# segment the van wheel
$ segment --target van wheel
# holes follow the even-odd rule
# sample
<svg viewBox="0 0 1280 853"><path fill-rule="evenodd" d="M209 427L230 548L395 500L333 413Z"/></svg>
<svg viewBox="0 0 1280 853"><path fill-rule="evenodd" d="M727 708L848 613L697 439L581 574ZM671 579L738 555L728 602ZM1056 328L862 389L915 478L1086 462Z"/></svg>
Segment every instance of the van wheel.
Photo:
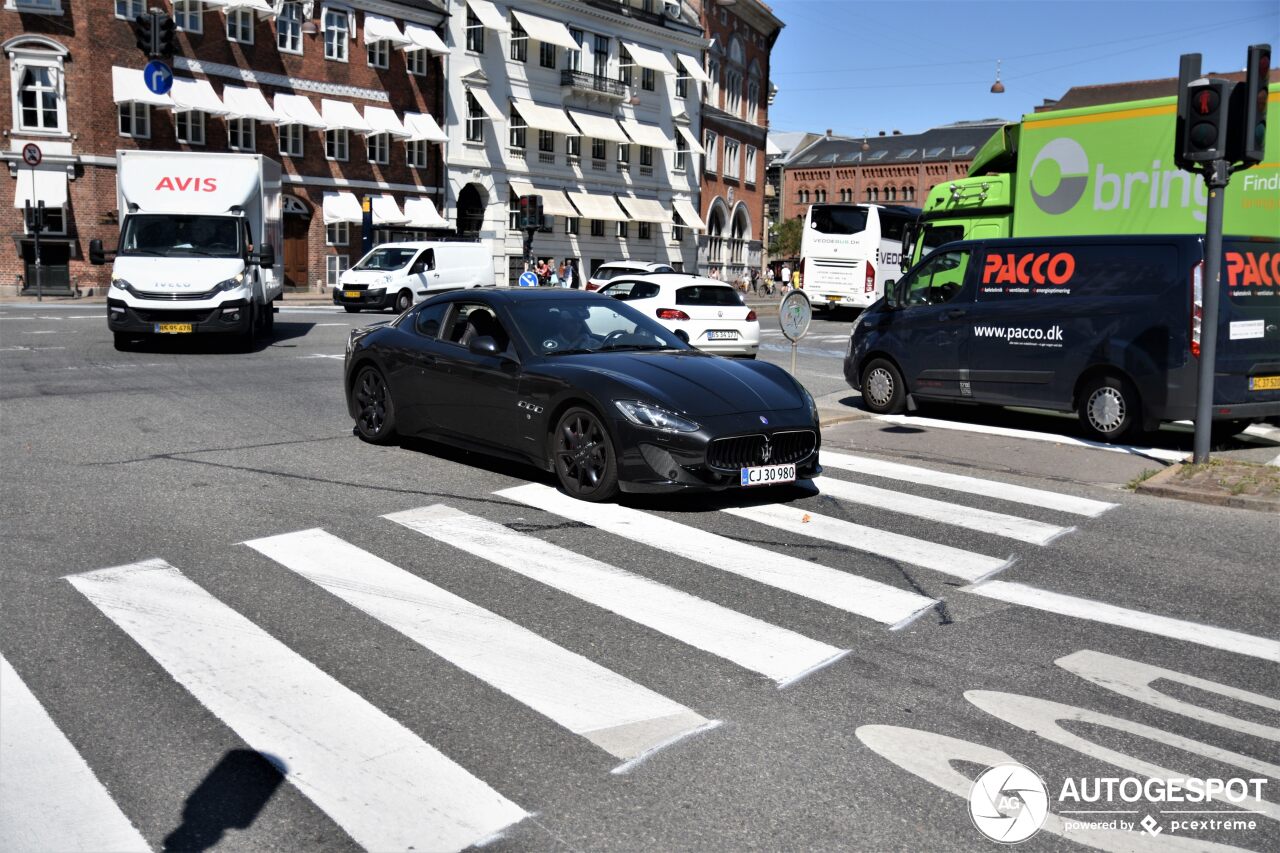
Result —
<svg viewBox="0 0 1280 853"><path fill-rule="evenodd" d="M130 334L121 332L114 332L114 348L118 351L124 352L131 351L134 347L134 339Z"/></svg>
<svg viewBox="0 0 1280 853"><path fill-rule="evenodd" d="M1215 421L1211 424L1210 435L1212 445L1219 445L1240 434L1251 425L1252 421L1245 419L1234 419L1236 420Z"/></svg>
<svg viewBox="0 0 1280 853"><path fill-rule="evenodd" d="M344 307L345 311L349 313L361 313L361 308L357 306L352 306L348 305Z"/></svg>
<svg viewBox="0 0 1280 853"><path fill-rule="evenodd" d="M407 290L402 290L397 296L394 307L397 314L403 313L413 305L413 298L411 292Z"/></svg>
<svg viewBox="0 0 1280 853"><path fill-rule="evenodd" d="M1136 431L1140 421L1140 403L1136 389L1125 379L1114 376L1101 376L1090 380L1082 389L1078 416L1085 430L1091 437L1113 443L1128 437Z"/></svg>
<svg viewBox="0 0 1280 853"><path fill-rule="evenodd" d="M874 359L864 370L861 383L863 400L871 411L878 414L898 414L904 410L906 393L905 384L898 368L886 359Z"/></svg>

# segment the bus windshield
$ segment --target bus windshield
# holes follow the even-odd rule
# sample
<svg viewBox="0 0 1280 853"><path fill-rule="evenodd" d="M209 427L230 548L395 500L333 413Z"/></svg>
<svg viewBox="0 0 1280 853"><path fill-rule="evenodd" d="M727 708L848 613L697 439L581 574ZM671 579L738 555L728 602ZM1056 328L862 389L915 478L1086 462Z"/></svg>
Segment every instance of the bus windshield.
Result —
<svg viewBox="0 0 1280 853"><path fill-rule="evenodd" d="M809 227L819 233L835 235L852 235L860 233L866 228L868 212L865 207L854 205L823 205L815 204L810 207Z"/></svg>
<svg viewBox="0 0 1280 853"><path fill-rule="evenodd" d="M240 237L243 232L242 220L237 217L223 216L170 214L132 214L127 217L121 238L119 255L240 257L242 253Z"/></svg>

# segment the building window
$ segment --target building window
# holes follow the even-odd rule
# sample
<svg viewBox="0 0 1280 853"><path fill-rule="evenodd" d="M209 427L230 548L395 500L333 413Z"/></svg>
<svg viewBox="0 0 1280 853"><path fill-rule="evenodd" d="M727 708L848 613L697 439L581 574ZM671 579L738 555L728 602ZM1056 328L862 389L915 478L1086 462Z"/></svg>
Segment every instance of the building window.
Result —
<svg viewBox="0 0 1280 853"><path fill-rule="evenodd" d="M674 162L674 171L683 172L687 170L689 151L689 146L683 135L677 133L676 140L676 150Z"/></svg>
<svg viewBox="0 0 1280 853"><path fill-rule="evenodd" d="M350 223L344 221L340 222L326 223L326 233L325 244L328 246L344 246L348 244L350 239Z"/></svg>
<svg viewBox="0 0 1280 853"><path fill-rule="evenodd" d="M604 226L605 224L603 220L595 219L591 220L590 233L592 237L604 237Z"/></svg>
<svg viewBox="0 0 1280 853"><path fill-rule="evenodd" d="M406 61L406 66L409 73L416 76L426 76L428 67L428 51L424 49L405 51Z"/></svg>
<svg viewBox="0 0 1280 853"><path fill-rule="evenodd" d="M736 72L730 71L725 74L725 111L736 116L740 115L742 88L742 76Z"/></svg>
<svg viewBox="0 0 1280 853"><path fill-rule="evenodd" d="M746 119L752 123L756 122L758 113L760 92L760 86L759 82L753 79L748 83L747 108Z"/></svg>
<svg viewBox="0 0 1280 853"><path fill-rule="evenodd" d="M598 77L608 77L608 60L610 48L610 37L596 34L593 38L593 73Z"/></svg>
<svg viewBox="0 0 1280 853"><path fill-rule="evenodd" d="M406 161L408 166L421 169L428 167L428 150L426 141L418 140L416 141L408 141L406 144Z"/></svg>
<svg viewBox="0 0 1280 853"><path fill-rule="evenodd" d="M723 173L727 177L736 179L740 177L740 160L739 153L740 147L738 141L729 139L725 139L724 144L724 158Z"/></svg>
<svg viewBox="0 0 1280 853"><path fill-rule="evenodd" d="M579 234L580 219L576 217L565 217L565 234Z"/></svg>
<svg viewBox="0 0 1280 853"><path fill-rule="evenodd" d="M385 165L389 163L389 148L390 144L389 133L376 133L366 136L368 160L372 163Z"/></svg>
<svg viewBox="0 0 1280 853"><path fill-rule="evenodd" d="M520 198L514 190L509 190L509 215L508 228L513 231L519 230L520 206Z"/></svg>
<svg viewBox="0 0 1280 853"><path fill-rule="evenodd" d="M581 136L566 136L566 153L570 161L575 161L580 157L581 147Z"/></svg>
<svg viewBox="0 0 1280 853"><path fill-rule="evenodd" d="M323 13L325 45L325 59L343 62L348 62L348 45L350 21L349 14L343 9L325 9Z"/></svg>
<svg viewBox="0 0 1280 853"><path fill-rule="evenodd" d="M526 149L527 141L527 126L524 119L513 105L510 111L509 118L510 132L509 147L515 151L522 152Z"/></svg>
<svg viewBox="0 0 1280 853"><path fill-rule="evenodd" d="M544 68L555 69L557 64L557 52L556 45L551 43L544 42L540 44L540 66Z"/></svg>
<svg viewBox="0 0 1280 853"><path fill-rule="evenodd" d="M483 54L485 42L485 31L482 22L468 6L467 13L466 36L466 50Z"/></svg>
<svg viewBox="0 0 1280 853"><path fill-rule="evenodd" d="M815 201L818 203L826 203L827 199L827 191L824 189L820 189L815 192Z"/></svg>
<svg viewBox="0 0 1280 853"><path fill-rule="evenodd" d="M708 59L707 72L709 81L705 88L704 98L705 102L709 103L713 106L719 107L720 73L720 65L718 59L712 57Z"/></svg>
<svg viewBox="0 0 1280 853"><path fill-rule="evenodd" d="M653 147L641 145L640 148L640 163L641 167L652 167L653 163Z"/></svg>
<svg viewBox="0 0 1280 853"><path fill-rule="evenodd" d="M582 50L585 38L585 34L582 30L570 28L570 33L577 45L577 50L566 50L566 67L568 70L581 71Z"/></svg>
<svg viewBox="0 0 1280 853"><path fill-rule="evenodd" d="M118 18L123 18L131 21L146 12L144 0L115 0L115 16Z"/></svg>
<svg viewBox="0 0 1280 853"><path fill-rule="evenodd" d="M685 234L685 228L682 220L678 212L672 211L673 218L672 241L677 243L683 241Z"/></svg>
<svg viewBox="0 0 1280 853"><path fill-rule="evenodd" d="M384 40L380 40L370 44L366 44L367 60L369 66L376 68L385 69L389 68L389 59L390 51L388 42Z"/></svg>
<svg viewBox="0 0 1280 853"><path fill-rule="evenodd" d="M205 113L197 110L190 110L175 114L175 128L177 140L182 143L193 145L205 145Z"/></svg>
<svg viewBox="0 0 1280 853"><path fill-rule="evenodd" d="M118 131L121 136L129 136L139 138L150 138L149 105L127 102L118 105Z"/></svg>
<svg viewBox="0 0 1280 853"><path fill-rule="evenodd" d="M301 54L303 50L302 36L303 12L302 4L298 2L284 2L280 8L280 14L276 19L277 35L277 48L282 52L296 54Z"/></svg>
<svg viewBox="0 0 1280 853"><path fill-rule="evenodd" d="M304 156L304 150L305 129L303 125L294 124L280 126L279 131L279 145L281 153L285 156L300 158Z"/></svg>
<svg viewBox="0 0 1280 853"><path fill-rule="evenodd" d="M709 173L716 173L718 166L718 160L716 144L717 138L717 134L712 131L706 131L704 146L706 150L705 163L705 171Z"/></svg>
<svg viewBox="0 0 1280 853"><path fill-rule="evenodd" d="M753 184L757 183L756 168L756 153L757 149L752 146L748 146L745 150L744 178L746 183Z"/></svg>
<svg viewBox="0 0 1280 853"><path fill-rule="evenodd" d="M554 132L547 130L539 130L539 152L554 153L555 147Z"/></svg>
<svg viewBox="0 0 1280 853"><path fill-rule="evenodd" d="M688 98L689 83L690 78L682 67L675 81L675 93L678 98Z"/></svg>
<svg viewBox="0 0 1280 853"><path fill-rule="evenodd" d="M631 145L626 143L619 143L617 146L617 160L620 170L630 165L630 155Z"/></svg>
<svg viewBox="0 0 1280 853"><path fill-rule="evenodd" d="M638 222L638 239L647 240L651 239L651 223L644 221Z"/></svg>
<svg viewBox="0 0 1280 853"><path fill-rule="evenodd" d="M511 23L510 52L510 59L514 61L523 62L527 61L528 55L528 34L515 20L513 14Z"/></svg>
<svg viewBox="0 0 1280 853"><path fill-rule="evenodd" d="M349 152L349 131L345 129L326 130L325 141L325 155L327 160L348 161Z"/></svg>
<svg viewBox="0 0 1280 853"><path fill-rule="evenodd" d="M620 48L619 80L625 85L629 86L633 85L633 74L634 62L629 53L625 48Z"/></svg>
<svg viewBox="0 0 1280 853"><path fill-rule="evenodd" d="M466 96L467 102L466 141L476 143L484 143L484 126L485 114L474 96L468 91Z"/></svg>
<svg viewBox="0 0 1280 853"><path fill-rule="evenodd" d="M254 12L249 9L237 9L226 12L226 36L228 40L250 45L254 44L254 27L255 23Z"/></svg>
<svg viewBox="0 0 1280 853"><path fill-rule="evenodd" d="M607 155L606 140L599 138L592 138L592 159L604 161L603 160L607 159Z"/></svg>
<svg viewBox="0 0 1280 853"><path fill-rule="evenodd" d="M340 275L350 267L349 256L345 255L328 255L326 258L326 283L329 288L337 288L340 284ZM340 223L345 226L347 223Z"/></svg>
<svg viewBox="0 0 1280 853"><path fill-rule="evenodd" d="M629 230L629 222L621 220L616 223L616 236L619 238L624 239L628 238Z"/></svg>
<svg viewBox="0 0 1280 853"><path fill-rule="evenodd" d="M656 83L656 79L655 70L648 68L643 68L641 74L641 89L648 91L655 91Z"/></svg>
<svg viewBox="0 0 1280 853"><path fill-rule="evenodd" d="M61 95L59 83L62 76L52 67L32 65L22 66L15 62L15 66L22 69L20 77L18 100L19 104L17 125L19 130L57 132L65 129L65 103Z"/></svg>
<svg viewBox="0 0 1280 853"><path fill-rule="evenodd" d="M197 34L203 33L203 13L201 0L175 0L173 17L176 30Z"/></svg>
<svg viewBox="0 0 1280 853"><path fill-rule="evenodd" d="M254 151L256 147L255 140L255 120L249 118L227 120L228 136L228 146L231 150L246 151Z"/></svg>

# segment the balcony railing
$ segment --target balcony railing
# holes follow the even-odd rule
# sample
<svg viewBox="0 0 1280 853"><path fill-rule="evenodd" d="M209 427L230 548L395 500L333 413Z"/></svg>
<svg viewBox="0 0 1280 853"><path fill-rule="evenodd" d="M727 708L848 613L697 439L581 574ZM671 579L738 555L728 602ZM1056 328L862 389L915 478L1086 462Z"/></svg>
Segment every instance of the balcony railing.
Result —
<svg viewBox="0 0 1280 853"><path fill-rule="evenodd" d="M627 97L627 87L621 81L614 79L578 70L564 69L561 75L561 85L571 87L577 90L599 93L612 97L621 98Z"/></svg>

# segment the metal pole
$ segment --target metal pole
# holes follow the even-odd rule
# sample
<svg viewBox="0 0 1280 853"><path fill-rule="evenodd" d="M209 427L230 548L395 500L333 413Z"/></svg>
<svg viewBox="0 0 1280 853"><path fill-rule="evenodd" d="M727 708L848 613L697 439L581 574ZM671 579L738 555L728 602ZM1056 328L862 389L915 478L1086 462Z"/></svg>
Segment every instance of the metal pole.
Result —
<svg viewBox="0 0 1280 853"><path fill-rule="evenodd" d="M793 340L791 343L791 366L790 371L793 376L796 374L796 355L798 344L798 342Z"/></svg>
<svg viewBox="0 0 1280 853"><path fill-rule="evenodd" d="M1203 174L1208 190L1203 293L1203 309L1201 329L1201 352L1199 365L1193 463L1200 464L1209 460L1216 358L1216 343L1218 328L1224 192L1229 180L1230 168L1226 160L1216 160L1207 166Z"/></svg>
<svg viewBox="0 0 1280 853"><path fill-rule="evenodd" d="M43 273L40 246L40 235L43 228L44 212L44 203L42 199L37 201L35 220L33 229L34 261L37 295L37 301L42 303L43 295ZM33 196L34 194L34 168L32 172L33 180Z"/></svg>

